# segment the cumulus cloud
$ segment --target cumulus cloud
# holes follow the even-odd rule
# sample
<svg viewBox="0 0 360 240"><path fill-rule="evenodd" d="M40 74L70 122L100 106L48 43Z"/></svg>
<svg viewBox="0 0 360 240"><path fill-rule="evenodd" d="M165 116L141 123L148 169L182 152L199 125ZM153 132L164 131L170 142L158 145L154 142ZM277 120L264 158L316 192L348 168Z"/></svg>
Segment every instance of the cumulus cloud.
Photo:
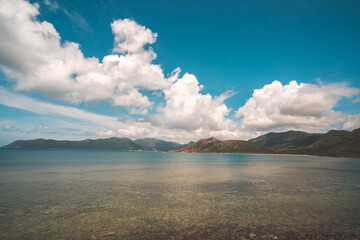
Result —
<svg viewBox="0 0 360 240"><path fill-rule="evenodd" d="M158 34L130 19L120 19L113 22L111 28L115 37L113 54L105 56L101 61L96 58L86 58L81 51L79 45L73 42L61 43L61 37L52 24L45 21L41 22L36 19L39 13L38 5L19 0L2 0L0 14L0 68L15 84L15 90L32 91L39 92L50 98L62 100L74 104L96 100L107 100L116 106L122 106L131 114L139 114L146 115L148 111L154 104L142 91L148 91L157 93L163 91L165 98L165 107L159 108L160 112L154 116L150 116L146 122L128 121L120 126L117 122L117 128L105 129L101 134L112 134L128 136L132 136L149 133L166 136L177 133L185 137L198 136L206 136L210 133L217 136L228 137L236 137L239 133L235 123L227 117L230 111L223 101L230 95L226 94L215 98L208 94L200 93L202 87L194 75L186 74L179 79L180 68L175 69L169 77L165 77L161 66L151 63L157 58L156 54L149 45L155 43ZM53 114L55 106L32 99L28 99L33 105L24 106L18 101L11 103L2 97L3 102L7 105L40 113ZM74 112L78 112L80 116L91 113L82 112L78 109L58 105L59 112L63 115L67 113L72 117ZM46 5L53 6L56 2L45 1ZM91 115L91 119L96 118L101 116ZM14 94L7 91L7 95ZM174 129L175 133L169 130Z"/></svg>
<svg viewBox="0 0 360 240"><path fill-rule="evenodd" d="M107 100L118 106L124 106L130 111L136 111L146 113L145 109L152 105L146 96L141 94L140 90L160 90L170 85L170 80L164 77L164 73L160 66L152 63L156 56L152 49L145 50L144 45L156 42L156 34L132 20L127 19L114 21L111 26L115 37L114 55L105 56L102 61L94 57L85 58L78 43L70 42L61 43L61 37L52 24L46 21L40 22L35 18L39 15L38 4L33 4L20 0L1 0L0 5L0 68L15 85L16 90L40 92L47 97L77 104L85 101L102 100Z"/></svg>
<svg viewBox="0 0 360 240"><path fill-rule="evenodd" d="M283 85L278 81L274 81L273 83L266 85L261 89L256 89L250 99L248 99L244 106L239 108L236 113L236 117L242 117L242 129L263 131L274 130L296 129L309 130L322 130L330 128L345 121L346 115L339 111L334 111L333 109L341 98L345 97L348 98L358 95L360 91L359 89L349 87L342 83L330 84L326 85L322 84L318 85L300 83L299 85L296 81L292 81L287 85Z"/></svg>
<svg viewBox="0 0 360 240"><path fill-rule="evenodd" d="M146 44L152 44L156 41L157 33L154 33L149 29L139 25L134 21L129 19L120 20L114 21L111 25L113 32L115 36L114 52L124 53L129 52L129 53L143 51Z"/></svg>
<svg viewBox="0 0 360 240"><path fill-rule="evenodd" d="M232 120L228 116L231 110L225 105L224 101L234 93L227 92L219 96L214 97L209 94L202 94L201 91L203 87L194 75L186 73L180 78L175 77L179 74L179 70L173 73L174 78L174 82L170 87L163 90L165 97L165 106L157 109L159 113L149 116L146 120L154 126L165 129L171 134L183 136L187 138L191 137L196 139L213 136L223 139L241 139L248 138L255 135L239 130L238 125Z"/></svg>
<svg viewBox="0 0 360 240"><path fill-rule="evenodd" d="M231 126L232 122L225 119L229 112L229 108L223 103L226 98L225 95L214 99L210 94L201 94L200 92L203 86L199 84L199 83L195 76L187 73L181 78L177 79L175 83L169 88L164 90L166 102L166 107L157 109L163 114L151 116L149 119L155 125L159 125L165 127L183 129L191 131L201 128L205 128L209 130L220 130Z"/></svg>

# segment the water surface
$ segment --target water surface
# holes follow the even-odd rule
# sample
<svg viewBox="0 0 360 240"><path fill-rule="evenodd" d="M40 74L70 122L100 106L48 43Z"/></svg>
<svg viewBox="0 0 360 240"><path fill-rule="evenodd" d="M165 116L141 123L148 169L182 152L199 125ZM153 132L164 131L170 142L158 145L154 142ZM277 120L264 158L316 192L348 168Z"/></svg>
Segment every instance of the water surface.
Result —
<svg viewBox="0 0 360 240"><path fill-rule="evenodd" d="M238 239L251 237L261 239L360 239L360 159L275 155L203 154L70 150L0 149L0 239Z"/></svg>

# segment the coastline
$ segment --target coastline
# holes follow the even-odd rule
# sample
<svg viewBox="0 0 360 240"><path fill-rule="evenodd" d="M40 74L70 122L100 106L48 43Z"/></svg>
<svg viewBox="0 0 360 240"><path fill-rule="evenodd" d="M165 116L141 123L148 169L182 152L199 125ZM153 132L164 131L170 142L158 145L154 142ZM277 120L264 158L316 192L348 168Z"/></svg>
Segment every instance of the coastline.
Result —
<svg viewBox="0 0 360 240"><path fill-rule="evenodd" d="M302 154L293 154L283 153L285 154L279 153L235 153L217 152L184 152L170 151L168 152L181 153L188 153L193 154L191 153L206 154L234 154L253 155L271 155L290 156L300 156L311 157L315 157L334 158L343 158L356 159L360 159L360 157L353 157L339 156L321 155Z"/></svg>
<svg viewBox="0 0 360 240"><path fill-rule="evenodd" d="M0 149L17 149L22 150L20 149L39 150L75 150L94 151L101 151L122 152L142 152L146 153L146 152L150 153L154 152L155 153L171 153L200 154L227 154L232 155L230 154L249 155L264 155L285 156L295 156L314 157L335 158L359 159L360 159L360 157L335 156L325 155L319 155L303 154L277 153L245 153L247 152L239 153L215 152L189 152L172 150L170 151L159 151L137 150L124 150L102 149L97 149L75 148L32 148L10 147L0 147Z"/></svg>

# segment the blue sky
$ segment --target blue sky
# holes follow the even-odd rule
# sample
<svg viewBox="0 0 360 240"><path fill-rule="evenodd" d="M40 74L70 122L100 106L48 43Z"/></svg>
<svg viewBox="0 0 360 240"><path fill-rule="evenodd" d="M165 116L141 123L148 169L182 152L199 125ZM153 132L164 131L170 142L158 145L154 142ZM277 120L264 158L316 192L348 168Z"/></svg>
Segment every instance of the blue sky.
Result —
<svg viewBox="0 0 360 240"><path fill-rule="evenodd" d="M212 135L222 139L247 139L269 131L283 131L292 129L316 132L322 132L333 128L350 130L360 126L360 46L360 3L356 1L147 1L49 1L13 1L1 0L0 49L0 114L1 133L0 144L5 144L16 139L47 138L64 139L78 139L116 136L133 138L154 137L182 141L195 140ZM69 42L79 44L70 46ZM179 67L181 72L173 71Z"/></svg>

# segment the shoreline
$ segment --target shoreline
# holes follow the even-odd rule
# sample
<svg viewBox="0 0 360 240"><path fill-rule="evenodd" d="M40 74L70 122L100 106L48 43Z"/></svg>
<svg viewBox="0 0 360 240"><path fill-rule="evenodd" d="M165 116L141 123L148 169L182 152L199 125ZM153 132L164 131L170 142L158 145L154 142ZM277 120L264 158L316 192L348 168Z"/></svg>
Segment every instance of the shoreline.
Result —
<svg viewBox="0 0 360 240"><path fill-rule="evenodd" d="M138 152L159 153L171 153L192 154L233 154L254 155L264 155L285 156L294 156L315 157L333 158L360 159L360 157L335 156L320 155L302 154L279 153L238 153L216 152L187 152L181 151L183 152L178 152L177 150L165 151L155 151L133 150L124 150L102 149L95 149L73 148L20 148L0 147L0 149L23 150L21 149L36 150L67 150L94 151L101 151L122 152Z"/></svg>
<svg viewBox="0 0 360 240"><path fill-rule="evenodd" d="M187 153L194 154L192 153L203 154L234 154L253 155L271 155L290 156L299 156L312 157L316 157L335 158L343 158L356 159L360 159L360 155L359 157L355 157L337 156L317 155L305 154L293 154L283 153L285 154L279 153L232 153L220 152L222 153L216 152L184 152L170 151L168 152L179 153Z"/></svg>

